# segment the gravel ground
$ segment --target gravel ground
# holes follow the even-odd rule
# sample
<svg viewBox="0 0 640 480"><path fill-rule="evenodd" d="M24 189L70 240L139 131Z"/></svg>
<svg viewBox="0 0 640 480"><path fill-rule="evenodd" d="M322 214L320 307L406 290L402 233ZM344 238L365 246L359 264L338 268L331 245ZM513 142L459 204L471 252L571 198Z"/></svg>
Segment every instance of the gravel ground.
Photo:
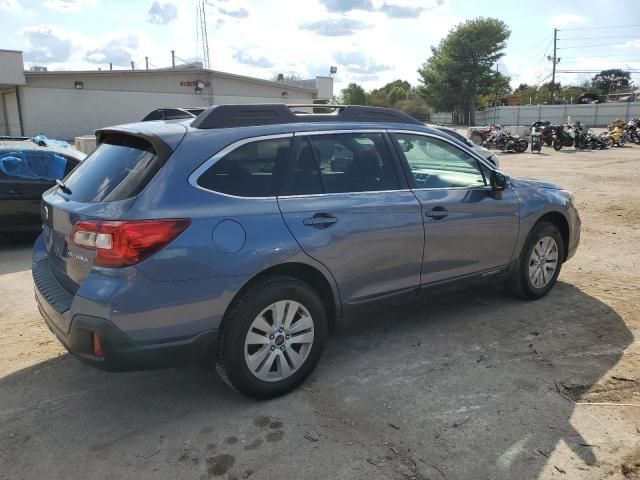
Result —
<svg viewBox="0 0 640 480"><path fill-rule="evenodd" d="M640 146L594 152L544 149L542 154L500 155L502 166L509 174L552 180L575 192L583 221L583 241L576 256L564 266L557 287L543 300L528 303L517 300L498 288L485 287L402 306L389 306L357 319L332 338L320 366L302 388L284 398L258 403L230 391L210 372L195 368L133 373L105 373L85 367L65 352L42 322L33 299L28 242L0 248L0 479L173 479L242 478L425 479L640 478L640 407L608 404L640 404Z"/></svg>

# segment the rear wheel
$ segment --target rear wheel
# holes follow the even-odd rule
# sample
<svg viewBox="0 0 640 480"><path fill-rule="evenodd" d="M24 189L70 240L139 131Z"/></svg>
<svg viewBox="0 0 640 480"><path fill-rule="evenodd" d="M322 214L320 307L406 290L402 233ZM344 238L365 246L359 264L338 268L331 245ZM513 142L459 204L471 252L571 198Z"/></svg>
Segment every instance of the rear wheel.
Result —
<svg viewBox="0 0 640 480"><path fill-rule="evenodd" d="M265 399L282 395L294 389L310 375L320 358L327 335L327 320L325 308L317 294L309 285L295 278L284 276L275 276L266 278L250 287L238 297L230 308L223 322L216 366L220 377L232 387L244 394L256 398Z"/></svg>
<svg viewBox="0 0 640 480"><path fill-rule="evenodd" d="M517 151L518 153L522 153L526 151L528 147L528 141L523 139L519 139L517 143Z"/></svg>
<svg viewBox="0 0 640 480"><path fill-rule="evenodd" d="M511 277L507 281L507 285L514 294L522 298L531 300L540 298L548 293L556 283L563 261L564 244L561 234L556 226L548 222L541 222L531 230Z"/></svg>

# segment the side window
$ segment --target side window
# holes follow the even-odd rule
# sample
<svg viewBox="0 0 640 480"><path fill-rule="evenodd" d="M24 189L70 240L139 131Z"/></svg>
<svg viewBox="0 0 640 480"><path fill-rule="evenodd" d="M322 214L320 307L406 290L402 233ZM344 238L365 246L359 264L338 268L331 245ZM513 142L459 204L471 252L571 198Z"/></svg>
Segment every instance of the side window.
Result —
<svg viewBox="0 0 640 480"><path fill-rule="evenodd" d="M399 183L391 155L388 149L383 135L379 133L351 133L341 134L312 135L297 137L290 165L290 171L281 195L306 195L322 193L343 193L391 190L399 188Z"/></svg>
<svg viewBox="0 0 640 480"><path fill-rule="evenodd" d="M288 136L287 138L281 138L255 141L241 146L231 152L216 162L198 178L197 184L206 189L230 195L245 197L269 197L277 194L288 153L291 140Z"/></svg>
<svg viewBox="0 0 640 480"><path fill-rule="evenodd" d="M405 157L410 168L415 184L415 188L469 188L486 185L485 179L475 158L446 141L431 137L407 134L395 134L393 135Z"/></svg>

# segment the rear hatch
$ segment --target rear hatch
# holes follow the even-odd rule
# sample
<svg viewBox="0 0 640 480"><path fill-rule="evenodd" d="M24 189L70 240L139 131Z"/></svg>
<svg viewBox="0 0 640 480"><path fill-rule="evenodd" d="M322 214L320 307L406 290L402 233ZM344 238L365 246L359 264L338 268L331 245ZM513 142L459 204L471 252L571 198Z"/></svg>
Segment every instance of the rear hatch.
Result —
<svg viewBox="0 0 640 480"><path fill-rule="evenodd" d="M114 130L99 132L99 147L63 180L63 184L44 194L42 206L43 234L52 273L67 290L74 293L94 265L95 249L87 248L72 241L73 226L82 221L116 221L122 218L141 192L164 164L173 151L171 147L154 135ZM183 137L186 129L180 125Z"/></svg>

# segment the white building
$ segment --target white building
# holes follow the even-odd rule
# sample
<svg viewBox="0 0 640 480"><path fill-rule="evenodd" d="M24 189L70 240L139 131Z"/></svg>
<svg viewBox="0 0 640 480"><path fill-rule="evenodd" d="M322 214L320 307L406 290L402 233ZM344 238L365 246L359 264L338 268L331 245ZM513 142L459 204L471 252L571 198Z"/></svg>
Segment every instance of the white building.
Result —
<svg viewBox="0 0 640 480"><path fill-rule="evenodd" d="M222 72L202 69L199 65L176 66L176 68L144 70L50 71L23 71L21 52L0 50L0 135L35 135L42 133L51 138L72 139L76 136L88 134L101 127L137 121L156 108L169 107L205 107L213 104L262 103L312 103L318 100L329 100L333 98L333 78L319 77L294 83L275 82Z"/></svg>

